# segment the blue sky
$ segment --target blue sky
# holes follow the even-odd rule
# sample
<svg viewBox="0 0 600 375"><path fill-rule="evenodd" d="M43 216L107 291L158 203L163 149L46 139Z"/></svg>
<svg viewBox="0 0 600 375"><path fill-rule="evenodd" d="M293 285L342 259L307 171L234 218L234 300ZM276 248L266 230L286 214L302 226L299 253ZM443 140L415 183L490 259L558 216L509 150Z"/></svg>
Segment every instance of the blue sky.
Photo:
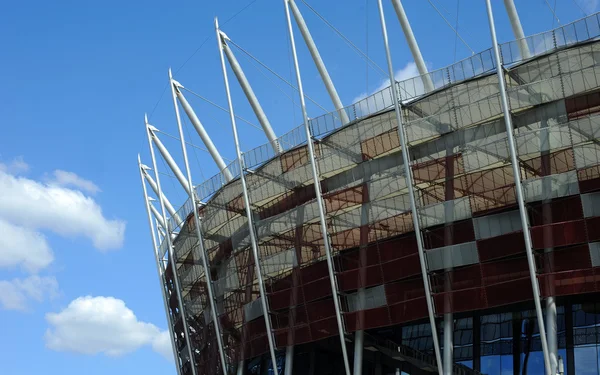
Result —
<svg viewBox="0 0 600 375"><path fill-rule="evenodd" d="M164 330L166 326L136 165L138 151L149 165L142 115L148 111L153 125L168 133L177 134L170 93L163 91L167 83L167 69L172 66L179 83L226 107L212 18L219 15L223 30L235 41L287 79L293 81L282 1L262 0L160 2L152 0L142 2L109 0L101 2L64 1L52 2L26 0L4 4L0 13L0 67L0 275L0 358L4 374L16 375L37 373L54 374L119 374L142 372L149 375L175 373ZM344 104L379 87L386 78L373 69L367 70L365 62L298 0ZM312 2L308 2L381 67L386 68L375 0ZM439 68L470 55L470 51L458 41L455 54L455 35L427 1L405 0L404 4L428 66ZM278 135L301 123L300 112L284 94L298 97L274 77L256 69L243 55L234 49ZM458 30L474 51L490 48L490 41L484 1L462 0L459 5ZM234 154L227 114L185 93L224 157L232 160ZM543 0L515 0L527 35L546 30L558 24ZM384 0L395 70L414 75L411 58L390 2ZM306 93L331 111L331 104L303 43L296 33ZM205 152L189 150L195 183L216 173L216 168ZM563 24L584 16L573 0L557 0L556 13ZM239 122L244 151L267 142L262 132ZM500 42L513 39L501 1L493 0ZM257 123L235 80L231 77L237 114ZM183 203L186 194L165 176L162 184L175 207ZM453 24L456 20L457 0L434 0L441 10ZM178 161L181 153L178 141L162 138ZM598 1L576 0L586 13L597 10ZM308 115L316 117L324 112L311 104ZM225 22L250 2L250 6L230 21ZM262 73L283 87L283 94ZM200 143L195 134L189 140Z"/></svg>

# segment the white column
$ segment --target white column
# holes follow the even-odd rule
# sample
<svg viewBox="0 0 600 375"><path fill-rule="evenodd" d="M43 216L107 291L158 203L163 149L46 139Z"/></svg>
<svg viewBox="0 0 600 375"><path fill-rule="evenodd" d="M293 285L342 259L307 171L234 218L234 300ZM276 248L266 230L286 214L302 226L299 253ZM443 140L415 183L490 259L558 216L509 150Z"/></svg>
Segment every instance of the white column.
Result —
<svg viewBox="0 0 600 375"><path fill-rule="evenodd" d="M294 0L285 0L290 6L294 17L305 42L309 50L323 82L333 103L335 108L338 112L342 124L346 124L350 122L348 115L345 111L342 103L324 63L302 15Z"/></svg>
<svg viewBox="0 0 600 375"><path fill-rule="evenodd" d="M537 276L535 260L533 253L527 213L524 201L523 193L520 175L520 165L516 153L513 131L512 116L510 112L507 95L503 68L498 45L491 3L490 0L486 0L487 10L498 78L501 101L506 129L508 143L513 171L516 192L523 232L531 282L535 307L540 335L540 339L544 356L544 362L547 375L552 375L554 372L551 366L545 327L540 298L540 291Z"/></svg>
<svg viewBox="0 0 600 375"><path fill-rule="evenodd" d="M225 33L219 30L218 35L221 41L221 45L232 69L244 93L264 131L275 153L278 154L282 151L271 125L264 111L244 73L238 61L227 43L229 39Z"/></svg>
<svg viewBox="0 0 600 375"><path fill-rule="evenodd" d="M285 375L293 375L293 369L294 351L294 347L295 346L291 345L286 347L285 367L284 374Z"/></svg>
<svg viewBox="0 0 600 375"><path fill-rule="evenodd" d="M152 140L156 145L163 158L167 163L170 168L173 172L176 178L184 189L188 194L192 194L192 191L188 185L186 181L185 177L180 169L174 160L169 152L161 141L156 134L157 129L150 125L148 129L148 132Z"/></svg>
<svg viewBox="0 0 600 375"><path fill-rule="evenodd" d="M512 30L515 37L517 41L521 55L523 59L527 59L531 57L530 49L527 43L517 10L513 0L504 0L505 7L510 21Z"/></svg>
<svg viewBox="0 0 600 375"><path fill-rule="evenodd" d="M400 141L406 182L408 188L408 192L418 250L420 264L426 299L436 361L439 375L442 375L443 370L436 324L435 317L435 307L433 303L428 272L418 214L414 193L412 173L410 165L410 159L406 139L405 130L403 126L402 117L397 86L392 91L399 137ZM378 0L379 13L382 29L382 34L387 57L388 73L391 81L393 82L394 72L389 45L387 30L383 9L382 0Z"/></svg>
<svg viewBox="0 0 600 375"><path fill-rule="evenodd" d="M333 262L326 221L324 204L321 191L320 182L314 150L313 139L309 125L302 83L291 21L288 5L294 2L289 0L284 0L289 35L294 62L297 83L300 99L303 118L307 141L307 145L311 167L320 220L320 224L323 238L323 242L325 250L329 276L335 310L339 336L344 364L346 374L351 375L345 339L345 330L341 312L338 289L333 266Z"/></svg>
<svg viewBox="0 0 600 375"><path fill-rule="evenodd" d="M194 352L191 344L189 327L186 318L185 308L181 291L181 286L179 280L179 276L177 272L176 258L174 254L173 244L171 240L169 228L166 228L168 234L165 238L167 242L169 261L173 274L174 286L178 302L178 306L183 327L185 340L189 357L192 375L198 375L195 362ZM150 152L151 154L157 187L159 192L158 195L161 207L162 216L166 218L166 212L160 181L153 145L151 138L151 132L146 116L146 131Z"/></svg>
<svg viewBox="0 0 600 375"><path fill-rule="evenodd" d="M190 105L180 89L184 87L178 82L172 79L172 86L174 86L175 92L185 112L192 123L193 126L205 145L209 153L217 165L219 169L223 174L227 181L231 181L233 177L232 176L219 152L212 141L193 109Z"/></svg>
<svg viewBox="0 0 600 375"><path fill-rule="evenodd" d="M186 168L187 182L189 198L192 203L194 218L196 234L198 238L198 245L200 252L202 264L205 274L210 311L214 326L215 334L221 362L223 375L228 375L228 367L225 355L220 321L218 315L217 307L214 295L214 286L211 277L210 266L209 268L208 257L204 244L200 223L200 219L198 211L199 205L194 192L191 174L183 130L172 77L170 68L169 70L169 82L171 87L172 99L175 111L185 168Z"/></svg>
<svg viewBox="0 0 600 375"><path fill-rule="evenodd" d="M240 181L242 186L244 203L250 237L251 246L256 268L261 304L264 316L265 325L274 375L278 375L277 362L275 351L276 350L270 318L267 296L262 275L262 271L260 265L260 259L258 247L253 221L253 213L251 209L245 176L245 169L239 141L233 105L231 98L228 78L224 58L223 51L220 45L220 41L218 21L215 17L215 27L217 35L217 40L219 44L219 50L222 70L229 108L230 119L233 131L236 154L240 169Z"/></svg>
<svg viewBox="0 0 600 375"><path fill-rule="evenodd" d="M354 339L355 339L354 344L354 358L353 375L362 375L363 360L364 340L364 330L359 330L355 332ZM364 291L358 291L363 293L364 296Z"/></svg>
<svg viewBox="0 0 600 375"><path fill-rule="evenodd" d="M402 28L408 45L418 70L422 77L426 92L431 92L434 88L432 80L428 73L428 70L425 63L407 16L402 4L400 0L392 0L393 5Z"/></svg>
<svg viewBox="0 0 600 375"><path fill-rule="evenodd" d="M146 171L151 169L143 164L142 163L141 169L142 167L142 172L144 177L156 195L159 196L159 191L156 183L152 177ZM163 200L167 210L172 217L176 217L177 221L181 222L180 218L179 218L175 209L171 203L163 193L161 199Z"/></svg>
<svg viewBox="0 0 600 375"><path fill-rule="evenodd" d="M139 154L138 155L138 166L140 173L141 182L143 190L144 199L151 236L159 280L161 290L161 294L163 299L169 333L177 374L181 375L181 363L176 350L175 336L173 330L173 322L169 312L168 301L165 288L166 284L163 275L163 268L160 262L160 258L157 240L156 239L156 234L151 217L150 210L151 204L150 204L144 179L142 166Z"/></svg>
<svg viewBox="0 0 600 375"><path fill-rule="evenodd" d="M444 316L444 323L443 327L444 331L443 361L443 369L444 375L453 375L453 367L454 363L453 358L453 340L454 322L452 313L445 313Z"/></svg>

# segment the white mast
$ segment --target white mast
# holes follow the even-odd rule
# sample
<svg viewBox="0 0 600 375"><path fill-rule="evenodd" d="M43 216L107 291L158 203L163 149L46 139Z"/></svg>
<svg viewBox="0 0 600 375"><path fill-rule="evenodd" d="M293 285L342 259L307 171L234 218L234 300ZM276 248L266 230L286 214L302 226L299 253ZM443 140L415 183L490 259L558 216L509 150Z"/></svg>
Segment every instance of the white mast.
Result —
<svg viewBox="0 0 600 375"><path fill-rule="evenodd" d="M521 22L513 0L504 0L505 7L509 18L514 35L516 39L523 59L527 59L531 57L531 54L526 40Z"/></svg>
<svg viewBox="0 0 600 375"><path fill-rule="evenodd" d="M412 55L419 72L422 77L423 83L425 87L425 92L433 91L434 87L432 80L428 73L428 70L425 63L407 16L402 4L400 0L392 0L393 5Z"/></svg>
<svg viewBox="0 0 600 375"><path fill-rule="evenodd" d="M233 177L228 169L223 159L196 114L186 99L181 90L181 88L185 87L175 80L171 78L171 84L179 101L198 134L202 140L211 156L224 176L227 182L231 181ZM169 74L171 77L171 71L169 68Z"/></svg>
<svg viewBox="0 0 600 375"><path fill-rule="evenodd" d="M329 74L312 37L303 17L294 0L285 0L290 6L292 13L315 64L318 70L322 80L325 85L329 95L340 118L342 124L346 124L350 122L349 118L346 112Z"/></svg>
<svg viewBox="0 0 600 375"><path fill-rule="evenodd" d="M159 196L159 190L157 185L153 178L146 172L151 169L151 168L143 164L141 164L142 173L144 177L156 195ZM169 213L177 222L181 222L181 221L174 207L163 193L161 198L162 198L164 202L166 208Z"/></svg>
<svg viewBox="0 0 600 375"><path fill-rule="evenodd" d="M230 39L222 30L217 30L217 36L220 40L220 44L238 81L265 133L275 153L278 154L282 151L271 125L264 111L253 90L233 52L230 48L227 43Z"/></svg>

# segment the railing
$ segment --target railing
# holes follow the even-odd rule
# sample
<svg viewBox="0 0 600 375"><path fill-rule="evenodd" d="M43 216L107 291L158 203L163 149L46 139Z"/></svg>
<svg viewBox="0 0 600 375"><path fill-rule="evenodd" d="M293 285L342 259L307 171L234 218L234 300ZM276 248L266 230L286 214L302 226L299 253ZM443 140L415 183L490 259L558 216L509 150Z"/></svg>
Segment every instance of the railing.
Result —
<svg viewBox="0 0 600 375"><path fill-rule="evenodd" d="M493 72L496 68L491 48L451 65L416 77L396 82L397 89L403 103L407 103L433 91L441 89L450 85ZM533 35L525 38L531 57L537 56L568 46L600 37L600 13L596 13L550 31ZM342 109L353 122L393 107L391 87L387 87ZM320 137L347 125L342 123L337 110L308 120L313 136ZM252 168L263 164L276 156L269 142L242 154L246 168ZM206 201L228 182L221 171L195 187L196 194L199 200ZM276 139L285 152L306 143L306 135L302 124ZM499 45L504 65L509 66L525 60L519 48L520 39ZM235 179L240 175L239 165L236 158L226 168ZM188 199L177 215L183 220L193 210ZM182 224L170 217L169 224L174 231ZM431 82L433 90L426 90L426 82Z"/></svg>

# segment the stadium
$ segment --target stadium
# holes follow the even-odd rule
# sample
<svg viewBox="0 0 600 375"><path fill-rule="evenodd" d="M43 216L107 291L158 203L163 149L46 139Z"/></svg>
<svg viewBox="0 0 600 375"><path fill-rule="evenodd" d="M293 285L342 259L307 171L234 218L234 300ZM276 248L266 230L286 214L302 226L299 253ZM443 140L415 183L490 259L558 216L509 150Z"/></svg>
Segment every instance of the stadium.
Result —
<svg viewBox="0 0 600 375"><path fill-rule="evenodd" d="M241 153L217 175L197 185L177 167L151 125L147 124L150 149L157 148L191 198L176 211L161 192L155 159L152 168L139 164L177 367L179 375L224 374L543 374L576 374L577 363L587 358L598 367L600 334L600 21L597 13L559 28L504 44L485 50L450 66L394 84L354 104L317 117L255 149ZM176 80L171 85L178 120L180 105L193 123L195 115ZM242 86L244 79L222 33L216 31L224 53ZM159 210L148 199L146 184L156 193ZM293 0L287 0L300 27Z"/></svg>

